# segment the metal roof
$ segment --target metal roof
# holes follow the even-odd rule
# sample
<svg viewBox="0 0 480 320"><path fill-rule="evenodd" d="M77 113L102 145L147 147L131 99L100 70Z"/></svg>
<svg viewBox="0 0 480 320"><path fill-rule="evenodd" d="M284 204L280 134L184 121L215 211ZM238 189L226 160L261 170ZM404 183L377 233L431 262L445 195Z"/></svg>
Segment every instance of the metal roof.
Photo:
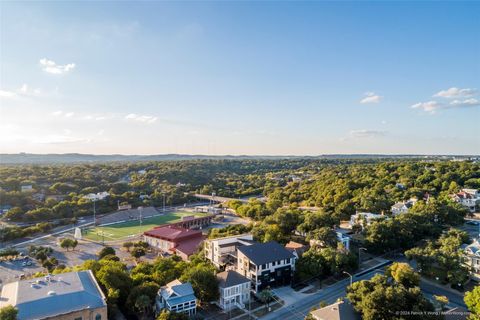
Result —
<svg viewBox="0 0 480 320"><path fill-rule="evenodd" d="M51 276L49 281L44 278L40 278L15 282L7 284L3 287L0 300L0 307L8 305L12 305L18 308L18 320L28 320L48 318L81 310L98 308L106 306L105 297L101 291L91 271L87 271L73 272Z"/></svg>

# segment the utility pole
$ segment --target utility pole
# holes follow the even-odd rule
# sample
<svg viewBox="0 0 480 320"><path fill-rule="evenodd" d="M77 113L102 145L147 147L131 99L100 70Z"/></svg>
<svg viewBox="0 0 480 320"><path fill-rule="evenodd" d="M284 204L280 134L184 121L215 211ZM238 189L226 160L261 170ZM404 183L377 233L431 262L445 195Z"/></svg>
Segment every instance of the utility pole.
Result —
<svg viewBox="0 0 480 320"><path fill-rule="evenodd" d="M362 247L361 246L358 250L358 267L360 270L361 262L361 251L363 250L367 251L367 249Z"/></svg>
<svg viewBox="0 0 480 320"><path fill-rule="evenodd" d="M143 217L142 216L143 207L141 205L139 208L138 206L139 216L140 226L141 226L143 221L142 220Z"/></svg>
<svg viewBox="0 0 480 320"><path fill-rule="evenodd" d="M353 282L353 276L349 273L345 271L343 271L343 273L348 275L350 278L350 286L352 286Z"/></svg>

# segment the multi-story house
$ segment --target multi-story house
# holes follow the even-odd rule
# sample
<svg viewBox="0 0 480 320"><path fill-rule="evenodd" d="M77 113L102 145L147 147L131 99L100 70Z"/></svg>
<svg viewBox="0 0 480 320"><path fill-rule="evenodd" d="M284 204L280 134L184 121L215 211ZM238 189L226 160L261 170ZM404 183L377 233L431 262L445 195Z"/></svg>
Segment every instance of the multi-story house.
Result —
<svg viewBox="0 0 480 320"><path fill-rule="evenodd" d="M478 240L478 239L472 243L468 245L463 245L464 252L465 256L465 261L464 261L466 265L470 270L470 274L471 278L476 279L478 282L480 279L480 244Z"/></svg>
<svg viewBox="0 0 480 320"><path fill-rule="evenodd" d="M217 274L217 278L219 282L219 292L220 290L219 306L224 310L229 310L236 307L243 309L250 300L250 280L243 276L237 272L232 270L228 270Z"/></svg>
<svg viewBox="0 0 480 320"><path fill-rule="evenodd" d="M106 299L91 271L86 271L72 272L40 278L19 281L5 284L1 290L0 301L0 308L11 305L18 309L17 320L107 320L107 308Z"/></svg>
<svg viewBox="0 0 480 320"><path fill-rule="evenodd" d="M467 208L471 213L475 212L477 208L480 204L480 192L476 189L462 189L461 191L453 195L452 196L453 200L459 203Z"/></svg>
<svg viewBox="0 0 480 320"><path fill-rule="evenodd" d="M236 265L237 252L237 248L254 244L253 237L251 234L241 234L243 235L238 235L219 238L215 239L211 239L205 240L204 247L205 257L211 261L217 268L223 268L228 265Z"/></svg>
<svg viewBox="0 0 480 320"><path fill-rule="evenodd" d="M291 283L293 273L296 259L292 252L291 252L275 241L264 243L258 243L247 246L242 246L237 249L237 269L236 271L250 280L252 290L256 293L268 287L287 285Z"/></svg>
<svg viewBox="0 0 480 320"><path fill-rule="evenodd" d="M403 201L395 203L391 208L391 211L394 216L406 213L414 206L417 201L417 199L413 198L407 201Z"/></svg>
<svg viewBox="0 0 480 320"><path fill-rule="evenodd" d="M166 309L169 311L177 313L185 313L190 317L196 314L196 310L197 302L193 289L190 283L182 283L178 279L169 283L160 289L157 294L155 301L155 309L158 315L162 309Z"/></svg>
<svg viewBox="0 0 480 320"><path fill-rule="evenodd" d="M365 227L366 225L370 225L372 221L379 219L385 218L385 216L381 214L377 214L366 212L357 212L356 214L351 216L349 223L351 227L352 227L357 224L362 225L360 226Z"/></svg>

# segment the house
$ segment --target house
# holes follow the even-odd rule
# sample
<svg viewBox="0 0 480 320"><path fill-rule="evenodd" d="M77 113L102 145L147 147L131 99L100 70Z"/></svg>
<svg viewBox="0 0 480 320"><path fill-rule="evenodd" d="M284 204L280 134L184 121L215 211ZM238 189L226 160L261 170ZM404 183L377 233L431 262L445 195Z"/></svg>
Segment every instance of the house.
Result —
<svg viewBox="0 0 480 320"><path fill-rule="evenodd" d="M409 209L413 207L417 201L418 200L414 198L408 199L410 200L395 203L391 208L391 211L394 216L401 214L406 213L410 210Z"/></svg>
<svg viewBox="0 0 480 320"><path fill-rule="evenodd" d="M204 248L205 256L208 259L218 268L223 268L229 265L236 266L237 262L237 248L242 246L246 246L254 244L253 237L251 234L244 234L212 239L205 240Z"/></svg>
<svg viewBox="0 0 480 320"><path fill-rule="evenodd" d="M32 199L36 200L34 201L43 202L45 199L45 194L43 192L40 192L32 194Z"/></svg>
<svg viewBox="0 0 480 320"><path fill-rule="evenodd" d="M217 274L216 276L219 282L219 292L220 290L219 306L224 310L229 310L235 307L242 309L244 309L246 304L250 302L250 280L243 276L237 272L232 270L228 270Z"/></svg>
<svg viewBox="0 0 480 320"><path fill-rule="evenodd" d="M158 249L162 252L170 254L175 254L179 256L184 260L188 260L191 255L196 252L199 247L202 243L204 238L201 231L197 230L187 229L170 225L158 227L143 233L144 241L151 246Z"/></svg>
<svg viewBox="0 0 480 320"><path fill-rule="evenodd" d="M33 186L31 185L21 185L21 192L28 192L33 191Z"/></svg>
<svg viewBox="0 0 480 320"><path fill-rule="evenodd" d="M480 281L480 244L478 239L477 238L474 242L468 245L464 244L462 247L464 251L465 260L464 262L466 266L470 269L470 277L475 280Z"/></svg>
<svg viewBox="0 0 480 320"><path fill-rule="evenodd" d="M303 253L307 251L309 247L310 246L306 245L292 241L289 241L285 246L285 248L294 254L297 259L301 257L303 254Z"/></svg>
<svg viewBox="0 0 480 320"><path fill-rule="evenodd" d="M0 214L4 214L8 212L12 207L11 205L0 205Z"/></svg>
<svg viewBox="0 0 480 320"><path fill-rule="evenodd" d="M480 205L480 192L476 189L462 189L461 191L451 196L453 200L459 203L467 208L473 214L476 210L478 205Z"/></svg>
<svg viewBox="0 0 480 320"><path fill-rule="evenodd" d="M87 199L93 201L97 201L102 200L108 197L109 195L109 193L104 191L105 192L101 192L94 194L96 193L90 193L82 197L85 199Z"/></svg>
<svg viewBox="0 0 480 320"><path fill-rule="evenodd" d="M349 224L352 227L357 224L360 224L363 228L365 223L367 224L365 225L370 225L372 221L383 218L385 218L384 215L380 214L376 214L367 212L358 212L354 215L352 215Z"/></svg>
<svg viewBox="0 0 480 320"><path fill-rule="evenodd" d="M0 308L11 305L18 309L17 320L63 320L67 319L98 320L107 320L107 308L106 299L91 271L86 271L72 272L28 280L22 280L6 284L2 288L0 299Z"/></svg>
<svg viewBox="0 0 480 320"><path fill-rule="evenodd" d="M344 229L337 229L336 232L337 237L337 241L342 244L344 248L348 251L350 251L350 243L351 239L350 235L347 234Z"/></svg>
<svg viewBox="0 0 480 320"><path fill-rule="evenodd" d="M336 302L325 307L315 310L311 312L311 316L316 320L359 320L361 319L360 315L356 312L350 302L348 300Z"/></svg>
<svg viewBox="0 0 480 320"><path fill-rule="evenodd" d="M283 286L291 283L293 271L294 271L296 258L294 254L275 241L264 243L258 243L247 246L240 246L237 250L237 272L249 279L251 283L252 290L256 293L268 287Z"/></svg>
<svg viewBox="0 0 480 320"><path fill-rule="evenodd" d="M191 283L182 283L177 279L167 284L158 291L155 301L155 309L158 315L162 309L166 309L169 311L177 313L186 313L189 317L196 314L196 305L197 307L196 299Z"/></svg>

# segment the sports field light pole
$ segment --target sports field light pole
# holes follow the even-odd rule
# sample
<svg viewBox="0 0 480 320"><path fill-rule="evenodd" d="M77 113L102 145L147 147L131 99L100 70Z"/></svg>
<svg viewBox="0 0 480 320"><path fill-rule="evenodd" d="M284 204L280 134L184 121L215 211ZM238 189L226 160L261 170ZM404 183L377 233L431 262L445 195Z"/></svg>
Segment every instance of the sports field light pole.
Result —
<svg viewBox="0 0 480 320"><path fill-rule="evenodd" d="M163 212L165 212L165 192L162 192L163 198Z"/></svg>
<svg viewBox="0 0 480 320"><path fill-rule="evenodd" d="M93 201L93 218L94 226L96 226L96 198L94 198Z"/></svg>
<svg viewBox="0 0 480 320"><path fill-rule="evenodd" d="M142 217L143 219L142 214L143 208L141 205L139 208L138 206L139 215L140 227L142 224L142 219L143 221Z"/></svg>

